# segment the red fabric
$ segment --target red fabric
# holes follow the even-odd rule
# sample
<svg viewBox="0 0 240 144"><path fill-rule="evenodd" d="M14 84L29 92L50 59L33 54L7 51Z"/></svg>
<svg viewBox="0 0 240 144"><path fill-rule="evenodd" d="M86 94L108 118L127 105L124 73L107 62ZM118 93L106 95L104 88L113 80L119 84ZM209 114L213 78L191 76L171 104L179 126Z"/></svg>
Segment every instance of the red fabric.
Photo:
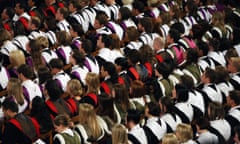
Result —
<svg viewBox="0 0 240 144"><path fill-rule="evenodd" d="M131 67L130 69L129 67L129 70L133 75L136 80L139 80L140 78L140 77L138 73L135 68Z"/></svg>
<svg viewBox="0 0 240 144"><path fill-rule="evenodd" d="M16 126L20 131L23 131L21 125L16 119L12 118L9 122Z"/></svg>
<svg viewBox="0 0 240 144"><path fill-rule="evenodd" d="M29 11L29 15L32 16L36 16L36 13L33 11Z"/></svg>
<svg viewBox="0 0 240 144"><path fill-rule="evenodd" d="M151 77L152 75L153 70L152 65L148 62L147 61L144 65L148 71L148 76Z"/></svg>
<svg viewBox="0 0 240 144"><path fill-rule="evenodd" d="M11 31L11 29L8 23L4 23L4 25L3 25L6 30Z"/></svg>
<svg viewBox="0 0 240 144"><path fill-rule="evenodd" d="M35 118L31 118L33 124L36 130L37 138L40 136L40 126L36 119Z"/></svg>
<svg viewBox="0 0 240 144"><path fill-rule="evenodd" d="M162 63L163 61L163 60L162 56L158 55L155 56L158 61L158 62Z"/></svg>
<svg viewBox="0 0 240 144"><path fill-rule="evenodd" d="M118 83L121 84L125 84L124 79L122 77L118 77Z"/></svg>
<svg viewBox="0 0 240 144"><path fill-rule="evenodd" d="M19 20L24 26L25 29L28 30L29 24L27 19L23 17L20 17Z"/></svg>
<svg viewBox="0 0 240 144"><path fill-rule="evenodd" d="M61 1L60 3L59 1L58 6L61 8L65 7L63 3Z"/></svg>
<svg viewBox="0 0 240 144"><path fill-rule="evenodd" d="M45 16L49 16L48 15L47 11L51 11L54 15L56 14L56 10L55 10L54 6L50 6L48 7L44 10L44 12Z"/></svg>
<svg viewBox="0 0 240 144"><path fill-rule="evenodd" d="M92 97L92 99L95 103L96 106L98 104L97 99L97 95L93 93L90 93L86 96L89 96L91 99Z"/></svg>
<svg viewBox="0 0 240 144"><path fill-rule="evenodd" d="M68 98L70 99L67 99L67 104L69 104L69 107L72 113L73 114L77 113L77 106L75 102L72 98Z"/></svg>
<svg viewBox="0 0 240 144"><path fill-rule="evenodd" d="M53 103L49 100L47 100L46 103L49 108L54 112L57 114L58 114L58 111Z"/></svg>
<svg viewBox="0 0 240 144"><path fill-rule="evenodd" d="M111 95L111 91L109 87L106 82L102 82L101 85L101 86L104 90L106 94Z"/></svg>

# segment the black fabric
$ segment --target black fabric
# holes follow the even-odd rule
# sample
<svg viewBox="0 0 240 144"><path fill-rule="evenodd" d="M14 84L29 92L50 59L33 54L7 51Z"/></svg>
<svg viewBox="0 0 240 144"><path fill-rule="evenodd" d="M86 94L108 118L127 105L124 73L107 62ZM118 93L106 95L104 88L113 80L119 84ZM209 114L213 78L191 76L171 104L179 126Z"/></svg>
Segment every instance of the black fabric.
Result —
<svg viewBox="0 0 240 144"><path fill-rule="evenodd" d="M11 123L7 123L5 126L5 128L3 132L2 143L5 144L17 144L15 143L22 144L32 144L32 142L27 136L23 134L23 132L19 130L16 126Z"/></svg>
<svg viewBox="0 0 240 144"><path fill-rule="evenodd" d="M149 144L158 144L159 142L157 137L152 131L149 127L145 126L143 128L145 133L147 137L147 140Z"/></svg>
<svg viewBox="0 0 240 144"><path fill-rule="evenodd" d="M141 144L137 138L131 134L128 134L128 139L134 144Z"/></svg>

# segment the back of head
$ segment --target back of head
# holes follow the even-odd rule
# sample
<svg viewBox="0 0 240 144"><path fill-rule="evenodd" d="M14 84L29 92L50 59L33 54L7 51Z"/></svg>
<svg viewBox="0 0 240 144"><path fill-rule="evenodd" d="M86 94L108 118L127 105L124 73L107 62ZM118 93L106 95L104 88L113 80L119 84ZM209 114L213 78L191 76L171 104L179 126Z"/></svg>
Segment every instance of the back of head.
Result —
<svg viewBox="0 0 240 144"><path fill-rule="evenodd" d="M139 36L139 32L138 31L135 27L131 26L132 27L128 27L126 30L126 33L129 41L136 41L137 40Z"/></svg>
<svg viewBox="0 0 240 144"><path fill-rule="evenodd" d="M0 39L0 45L1 47L4 43L6 41L11 39L11 35L10 34L7 30L3 29L0 29L0 34L1 32Z"/></svg>
<svg viewBox="0 0 240 144"><path fill-rule="evenodd" d="M13 101L9 99L8 99L4 100L4 102L2 104L3 111L6 110L10 110L12 112L18 113L18 105Z"/></svg>
<svg viewBox="0 0 240 144"><path fill-rule="evenodd" d="M131 93L131 95L130 93L131 98L138 98L144 96L146 92L145 90L144 83L142 81L138 80L134 80L131 85L131 91L130 89Z"/></svg>
<svg viewBox="0 0 240 144"><path fill-rule="evenodd" d="M128 20L131 16L131 10L130 12L129 8L125 7L121 7L119 10L119 11L121 14L122 21L123 20Z"/></svg>
<svg viewBox="0 0 240 144"><path fill-rule="evenodd" d="M148 109L148 113L153 116L158 117L159 117L161 112L160 105L158 103L152 102L148 102L150 103L146 103L148 104L146 105Z"/></svg>
<svg viewBox="0 0 240 144"><path fill-rule="evenodd" d="M208 107L209 111L208 116L209 120L215 120L224 118L225 114L224 108L223 108L222 104L215 102L211 102L213 103L210 103Z"/></svg>
<svg viewBox="0 0 240 144"><path fill-rule="evenodd" d="M67 18L67 17L69 13L68 14L68 9L65 7L61 7L57 9L59 10L59 11L63 16L63 18Z"/></svg>
<svg viewBox="0 0 240 144"><path fill-rule="evenodd" d="M198 126L200 130L209 128L210 124L210 123L206 117L199 117L201 118L197 118L195 122L197 126Z"/></svg>
<svg viewBox="0 0 240 144"><path fill-rule="evenodd" d="M101 12L98 12L95 19L98 20L100 25L106 25L108 21L108 17L105 12L99 11Z"/></svg>
<svg viewBox="0 0 240 144"><path fill-rule="evenodd" d="M61 114L57 116L56 116L54 120L54 124L58 126L69 127L70 125L71 120L68 115Z"/></svg>
<svg viewBox="0 0 240 144"><path fill-rule="evenodd" d="M52 79L52 76L49 68L45 66L42 66L38 68L38 71L37 74L38 72L39 84L42 84L46 82L47 80Z"/></svg>
<svg viewBox="0 0 240 144"><path fill-rule="evenodd" d="M152 33L153 27L152 19L148 17L144 17L144 18L139 19L139 24L141 24L144 28L146 33Z"/></svg>
<svg viewBox="0 0 240 144"><path fill-rule="evenodd" d="M229 94L230 99L234 101L236 105L239 105L240 103L240 91L238 90L232 90L234 91L230 91Z"/></svg>
<svg viewBox="0 0 240 144"><path fill-rule="evenodd" d="M162 63L157 63L157 65L155 67L157 72L163 76L163 78L167 79L169 75L170 73L171 75L171 73L173 69L173 68L169 63L165 62L160 62Z"/></svg>
<svg viewBox="0 0 240 144"><path fill-rule="evenodd" d="M67 86L70 92L73 96L82 96L83 92L83 89L81 84L79 80L75 79L70 79L72 80L68 81Z"/></svg>
<svg viewBox="0 0 240 144"><path fill-rule="evenodd" d="M189 48L188 50L187 48L187 54L186 59L187 63L192 63L196 64L198 61L198 53L196 49Z"/></svg>
<svg viewBox="0 0 240 144"><path fill-rule="evenodd" d="M10 62L13 67L18 67L23 64L25 64L26 60L25 59L24 53L20 50L13 50L15 51L11 51L9 54L9 58Z"/></svg>
<svg viewBox="0 0 240 144"><path fill-rule="evenodd" d="M40 28L41 24L41 22L40 18L36 16L32 16L31 19L31 23L35 25L36 28Z"/></svg>
<svg viewBox="0 0 240 144"><path fill-rule="evenodd" d="M91 124L91 121L94 120L95 122L96 118L96 113L93 106L90 104L85 103L81 103L79 106L79 114L80 118L79 119L79 123L83 125L85 124L89 125L87 124Z"/></svg>
<svg viewBox="0 0 240 144"><path fill-rule="evenodd" d="M130 49L132 50L129 50L127 54L127 58L130 60L131 64L135 65L136 64L139 62L141 62L140 56L140 52L139 51L135 49Z"/></svg>
<svg viewBox="0 0 240 144"><path fill-rule="evenodd" d="M179 144L178 140L175 134L171 133L168 133L164 135L162 139L162 144Z"/></svg>
<svg viewBox="0 0 240 144"><path fill-rule="evenodd" d="M178 139L180 142L181 143L187 142L187 141L192 139L193 137L193 132L191 126L192 125L182 123L180 124L178 124L176 130L176 135Z"/></svg>
<svg viewBox="0 0 240 144"><path fill-rule="evenodd" d="M49 62L50 69L51 68L56 68L60 70L63 69L63 63L61 59L55 58L53 59Z"/></svg>
<svg viewBox="0 0 240 144"><path fill-rule="evenodd" d="M179 22L175 22L177 23L172 24L170 28L173 29L175 29L179 31L179 33L184 34L185 32L184 26L183 23Z"/></svg>
<svg viewBox="0 0 240 144"><path fill-rule="evenodd" d="M127 111L127 122L133 122L134 124L138 124L140 121L140 112L137 110L131 109Z"/></svg>
<svg viewBox="0 0 240 144"><path fill-rule="evenodd" d="M46 112L45 109L46 111L46 106L44 101L41 97L37 96L32 100L31 113L32 115L36 114L42 111L45 112Z"/></svg>
<svg viewBox="0 0 240 144"><path fill-rule="evenodd" d="M209 49L208 48L208 44L206 42L200 41L198 43L197 41L197 46L200 51L202 51L203 56L206 56L208 53Z"/></svg>
<svg viewBox="0 0 240 144"><path fill-rule="evenodd" d="M138 10L141 14L144 10L145 8L145 6L143 2L139 0L135 0L132 4L133 8L134 9Z"/></svg>
<svg viewBox="0 0 240 144"><path fill-rule="evenodd" d="M71 27L73 31L77 32L78 36L82 37L84 34L84 32L81 24L71 24Z"/></svg>
<svg viewBox="0 0 240 144"><path fill-rule="evenodd" d="M56 37L59 45L68 46L71 44L71 39L72 39L70 35L65 31L60 31L56 33Z"/></svg>
<svg viewBox="0 0 240 144"><path fill-rule="evenodd" d="M90 72L88 73L87 74L85 80L86 80L86 84L88 88L87 93L92 92L97 94L99 90L100 86L100 84L99 75L95 73Z"/></svg>
<svg viewBox="0 0 240 144"><path fill-rule="evenodd" d="M222 66L216 66L215 71L216 75L216 79L215 82L218 83L224 82L229 80L230 78L228 70L224 67Z"/></svg>
<svg viewBox="0 0 240 144"><path fill-rule="evenodd" d="M204 75L205 73L205 77L209 78L210 82L210 83L214 83L216 78L216 75L214 70L210 68L207 67L205 70Z"/></svg>
<svg viewBox="0 0 240 144"><path fill-rule="evenodd" d="M230 59L230 60L235 68L239 73L240 69L240 57L233 57L231 58Z"/></svg>
<svg viewBox="0 0 240 144"><path fill-rule="evenodd" d="M114 63L119 66L121 66L122 70L126 70L128 67L128 63L127 58L121 57L119 57L115 59Z"/></svg>
<svg viewBox="0 0 240 144"><path fill-rule="evenodd" d="M194 87L194 83L192 77L191 77L188 75L184 75L180 77L181 81L181 83L187 87L189 89L195 88Z"/></svg>
<svg viewBox="0 0 240 144"><path fill-rule="evenodd" d="M128 143L127 130L125 126L121 124L116 124L112 129L112 144L117 144L121 143L122 144L126 144Z"/></svg>
<svg viewBox="0 0 240 144"><path fill-rule="evenodd" d="M87 54L91 54L92 50L93 50L93 46L91 41L87 39L83 39L81 45L81 46Z"/></svg>
<svg viewBox="0 0 240 144"><path fill-rule="evenodd" d="M45 90L46 89L48 94L50 98L50 100L56 101L55 100L59 99L62 94L62 90L60 86L58 85L57 80L51 80L53 79L49 80L48 80L45 86Z"/></svg>
<svg viewBox="0 0 240 144"><path fill-rule="evenodd" d="M105 44L103 45L107 48L110 48L111 44L111 39L110 35L103 34L101 35L102 37L102 42Z"/></svg>
<svg viewBox="0 0 240 144"><path fill-rule="evenodd" d="M162 107L162 111L169 112L171 113L173 111L174 103L173 99L171 97L167 96L163 97L161 97L160 100ZM167 108L166 109L166 110L163 109Z"/></svg>
<svg viewBox="0 0 240 144"><path fill-rule="evenodd" d="M30 66L26 64L24 64L20 65L17 69L17 71L20 75L21 73L25 78L30 79L32 79L34 76L33 70Z"/></svg>
<svg viewBox="0 0 240 144"><path fill-rule="evenodd" d="M76 64L77 64L82 67L84 64L85 59L85 55L80 51L76 49L73 49L72 51L72 55L71 55L74 60L75 58Z"/></svg>
<svg viewBox="0 0 240 144"><path fill-rule="evenodd" d="M173 38L174 42L177 42L180 38L180 32L178 30L171 28L173 29L170 29L168 33L171 38Z"/></svg>

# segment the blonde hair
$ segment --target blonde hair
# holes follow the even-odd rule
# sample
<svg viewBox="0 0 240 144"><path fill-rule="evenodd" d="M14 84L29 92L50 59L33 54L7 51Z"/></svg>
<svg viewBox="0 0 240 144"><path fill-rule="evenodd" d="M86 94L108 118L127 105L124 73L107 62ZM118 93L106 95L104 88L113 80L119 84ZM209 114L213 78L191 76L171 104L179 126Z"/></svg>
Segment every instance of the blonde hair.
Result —
<svg viewBox="0 0 240 144"><path fill-rule="evenodd" d="M25 64L25 57L22 51L20 50L13 50L15 51L11 51L9 54L9 58L10 62L13 67L18 67L23 64Z"/></svg>
<svg viewBox="0 0 240 144"><path fill-rule="evenodd" d="M112 129L112 144L127 144L128 142L127 130L125 126L121 124L116 124Z"/></svg>
<svg viewBox="0 0 240 144"><path fill-rule="evenodd" d="M165 46L165 42L163 38L161 37L157 37L154 39L154 43L155 43L162 48L166 47Z"/></svg>
<svg viewBox="0 0 240 144"><path fill-rule="evenodd" d="M231 57L230 60L231 61L233 65L239 73L240 69L240 57Z"/></svg>
<svg viewBox="0 0 240 144"><path fill-rule="evenodd" d="M217 27L220 28L221 32L222 30L223 35L225 35L227 31L225 27L224 16L225 15L221 12L215 12L212 16L212 25Z"/></svg>
<svg viewBox="0 0 240 144"><path fill-rule="evenodd" d="M192 139L193 137L193 132L191 126L192 125L182 123L180 124L178 124L176 130L176 135L180 143L187 142L187 141Z"/></svg>
<svg viewBox="0 0 240 144"><path fill-rule="evenodd" d="M71 120L69 116L65 114L59 114L61 115L57 115L54 120L54 124L57 126L60 126L61 125L65 127L69 127L71 124Z"/></svg>
<svg viewBox="0 0 240 144"><path fill-rule="evenodd" d="M125 5L132 4L134 0L122 0L122 3Z"/></svg>
<svg viewBox="0 0 240 144"><path fill-rule="evenodd" d="M96 94L98 94L98 93L100 89L100 82L98 74L90 72L88 74L87 72L86 79L86 83L88 90L87 88L87 93L91 93L92 92Z"/></svg>
<svg viewBox="0 0 240 144"><path fill-rule="evenodd" d="M67 85L69 89L71 94L74 96L82 96L83 92L81 84L79 81L80 80L75 79L71 79L73 80L68 81Z"/></svg>
<svg viewBox="0 0 240 144"><path fill-rule="evenodd" d="M43 36L40 36L35 39L39 42L39 45L40 43L42 50L44 48L48 48L49 46L49 42L47 38Z"/></svg>
<svg viewBox="0 0 240 144"><path fill-rule="evenodd" d="M11 36L10 32L5 29L0 29L0 34L1 32L0 39L0 46L2 46L3 45L5 41L10 40L11 40Z"/></svg>
<svg viewBox="0 0 240 144"><path fill-rule="evenodd" d="M80 104L79 109L79 123L84 126L84 127L89 129L88 134L89 138L98 139L100 137L101 133L101 128L97 120L97 116L93 106L89 104L85 103L81 103L83 104Z"/></svg>
<svg viewBox="0 0 240 144"><path fill-rule="evenodd" d="M13 96L16 100L18 104L23 105L24 103L23 88L22 90L21 81L19 79L15 78L10 78L7 86L8 96Z"/></svg>
<svg viewBox="0 0 240 144"><path fill-rule="evenodd" d="M171 133L168 133L164 135L162 139L162 144L179 144L178 140L175 134Z"/></svg>

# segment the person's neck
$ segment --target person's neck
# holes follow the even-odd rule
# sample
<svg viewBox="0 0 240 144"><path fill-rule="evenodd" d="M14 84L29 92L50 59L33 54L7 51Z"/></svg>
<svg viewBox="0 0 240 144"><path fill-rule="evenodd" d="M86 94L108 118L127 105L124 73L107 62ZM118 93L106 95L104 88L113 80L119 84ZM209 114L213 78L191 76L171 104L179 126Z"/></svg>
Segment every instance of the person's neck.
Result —
<svg viewBox="0 0 240 144"><path fill-rule="evenodd" d="M9 114L10 116L10 118L14 118L17 114L16 112L13 112Z"/></svg>
<svg viewBox="0 0 240 144"><path fill-rule="evenodd" d="M47 6L50 6L54 4L55 3L57 2L54 0L52 1L48 3L47 2Z"/></svg>
<svg viewBox="0 0 240 144"><path fill-rule="evenodd" d="M62 132L68 129L68 127L60 127L62 128L58 131Z"/></svg>
<svg viewBox="0 0 240 144"><path fill-rule="evenodd" d="M197 131L199 132L197 133L201 134L209 131L206 129L202 129Z"/></svg>

